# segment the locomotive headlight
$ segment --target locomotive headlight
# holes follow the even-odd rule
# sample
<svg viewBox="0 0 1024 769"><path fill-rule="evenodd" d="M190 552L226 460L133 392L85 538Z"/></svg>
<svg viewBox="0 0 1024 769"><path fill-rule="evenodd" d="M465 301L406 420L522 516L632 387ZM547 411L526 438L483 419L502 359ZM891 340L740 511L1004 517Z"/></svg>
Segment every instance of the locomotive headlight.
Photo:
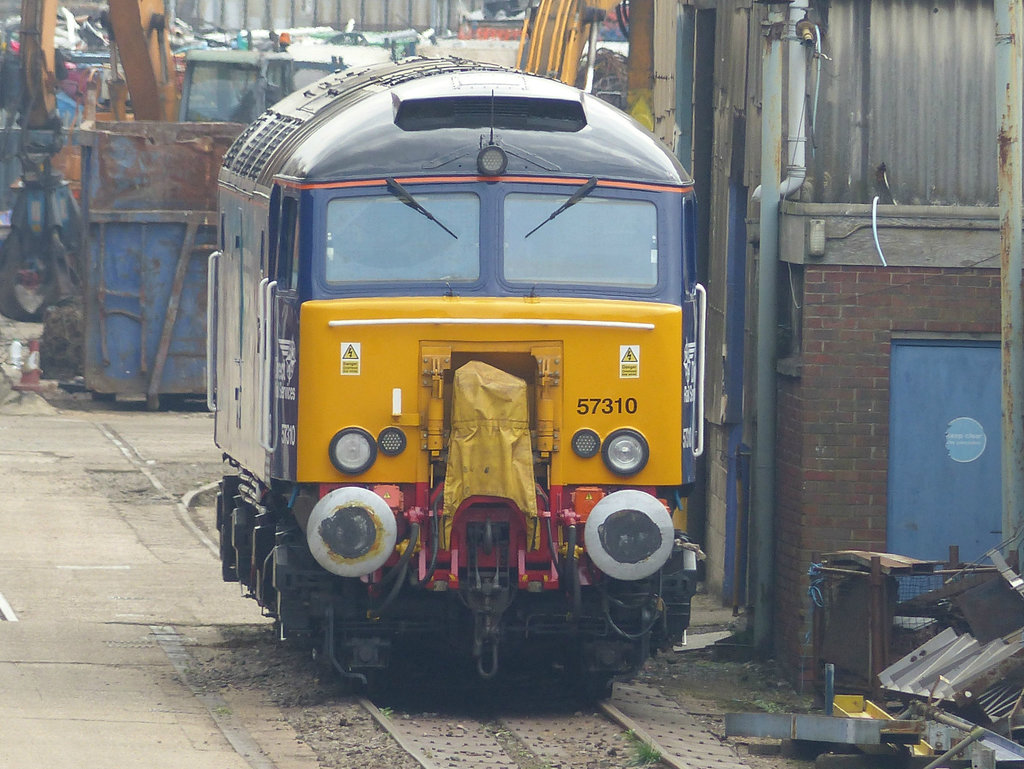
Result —
<svg viewBox="0 0 1024 769"><path fill-rule="evenodd" d="M477 164L478 172L484 176L496 176L504 173L508 164L508 159L504 150L500 147L493 144L489 144L481 149L477 158Z"/></svg>
<svg viewBox="0 0 1024 769"><path fill-rule="evenodd" d="M397 534L397 526L394 514L383 499L372 491L359 487L343 487L329 492L314 505L306 525L306 537L312 557L327 571L343 577L359 577L372 573L383 565L394 550Z"/></svg>
<svg viewBox="0 0 1024 769"><path fill-rule="evenodd" d="M625 476L633 475L641 471L649 459L649 447L644 437L636 431L628 428L622 428L609 434L602 445L602 456L607 467L615 474Z"/></svg>
<svg viewBox="0 0 1024 769"><path fill-rule="evenodd" d="M375 440L371 434L361 428L355 427L347 427L336 434L332 439L329 446L329 456L332 463L338 470L345 474L356 475L364 472L372 466L376 458L377 449Z"/></svg>
<svg viewBox="0 0 1024 769"><path fill-rule="evenodd" d="M673 522L664 505L650 494L634 489L628 489L615 492L601 499L590 513L585 524L584 537L587 552L594 564L604 573L618 580L638 580L650 576L667 563L672 553L674 541Z"/></svg>

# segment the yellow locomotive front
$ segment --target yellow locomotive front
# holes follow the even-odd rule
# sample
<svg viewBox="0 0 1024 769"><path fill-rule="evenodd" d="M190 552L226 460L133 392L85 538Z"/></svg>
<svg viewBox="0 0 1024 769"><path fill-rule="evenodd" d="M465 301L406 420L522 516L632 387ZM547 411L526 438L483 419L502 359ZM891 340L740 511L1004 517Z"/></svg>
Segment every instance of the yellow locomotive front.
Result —
<svg viewBox="0 0 1024 769"><path fill-rule="evenodd" d="M215 352L218 439L235 470L225 480L218 512L225 578L237 578L280 623L281 633L317 633L338 670L364 679L399 657L443 650L472 661L481 676L546 665L572 671L577 681L601 692L613 676L634 672L653 649L678 639L687 625L698 552L673 521L673 511L694 481L700 447L700 289L695 279L692 183L649 136L638 150L621 133L641 130L605 105L585 114L578 95L558 103L549 93L579 93L539 80L544 99L522 99L523 75L487 71L475 88L464 78L453 96L394 88L382 104L388 130L367 128L367 105L343 135L360 149L339 168L359 164L373 142L396 149L395 168L408 167L416 139L420 173L323 173L316 179L280 172L268 194L237 205L238 217L226 216L225 251L210 268L219 300ZM469 152L436 146L446 125L460 147L478 119L491 124ZM247 285L258 298L252 319L246 312ZM242 196L228 188L222 198L230 210ZM244 255L259 242L260 266ZM258 239L253 224L270 222ZM506 74L509 93L495 91Z"/></svg>
<svg viewBox="0 0 1024 769"><path fill-rule="evenodd" d="M522 555L539 550L539 516L571 510L582 525L597 502L616 488L671 489L682 484L682 371L677 362L682 344L682 310L672 305L580 299L445 298L347 299L308 303L303 307L300 329L297 477L300 482L399 487L399 506L431 506L442 497L443 536L463 530L460 514L472 510L477 498L506 500L505 519L526 516L516 527L527 532ZM458 585L459 570L453 562L443 579Z"/></svg>

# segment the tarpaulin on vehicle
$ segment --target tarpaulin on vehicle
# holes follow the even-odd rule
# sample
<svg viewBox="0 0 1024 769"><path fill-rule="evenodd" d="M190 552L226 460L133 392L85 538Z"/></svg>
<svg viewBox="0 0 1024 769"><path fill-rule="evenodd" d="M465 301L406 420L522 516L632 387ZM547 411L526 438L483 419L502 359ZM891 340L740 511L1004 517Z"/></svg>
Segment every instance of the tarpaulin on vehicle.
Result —
<svg viewBox="0 0 1024 769"><path fill-rule="evenodd" d="M479 361L470 361L454 373L451 432L444 496L444 540L448 540L453 516L463 502L473 496L506 497L530 518L529 530L536 531L537 510L526 381Z"/></svg>

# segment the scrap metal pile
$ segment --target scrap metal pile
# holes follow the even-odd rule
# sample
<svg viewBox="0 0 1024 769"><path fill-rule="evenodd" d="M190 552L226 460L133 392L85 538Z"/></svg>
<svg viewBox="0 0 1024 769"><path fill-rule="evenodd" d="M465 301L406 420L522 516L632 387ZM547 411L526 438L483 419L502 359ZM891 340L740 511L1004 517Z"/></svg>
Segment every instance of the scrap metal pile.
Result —
<svg viewBox="0 0 1024 769"><path fill-rule="evenodd" d="M923 561L892 554L850 551L828 554L810 569L810 591L813 601L812 655L826 714L731 714L726 721L727 734L802 740L916 757L917 765L995 767L1024 761L1024 581L997 551L988 553L985 564L960 564L954 547L949 562Z"/></svg>

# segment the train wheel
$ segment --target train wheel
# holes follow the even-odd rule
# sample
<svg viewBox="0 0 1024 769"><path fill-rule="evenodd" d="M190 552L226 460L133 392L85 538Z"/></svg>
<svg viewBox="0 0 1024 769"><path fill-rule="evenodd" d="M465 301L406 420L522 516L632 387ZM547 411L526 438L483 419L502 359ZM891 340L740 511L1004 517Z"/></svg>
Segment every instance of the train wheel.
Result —
<svg viewBox="0 0 1024 769"><path fill-rule="evenodd" d="M362 674L366 679L365 683L362 687L366 697L372 701L379 701L387 698L394 693L391 677L386 669L372 670L363 671Z"/></svg>
<svg viewBox="0 0 1024 769"><path fill-rule="evenodd" d="M578 690L581 697L588 701L595 701L608 699L612 697L614 678L612 675L602 673L590 672L582 675L577 681Z"/></svg>
<svg viewBox="0 0 1024 769"><path fill-rule="evenodd" d="M229 524L222 524L219 528L219 546L222 570L222 580L226 582L239 582L235 560L236 556L235 551L231 543L231 533Z"/></svg>
<svg viewBox="0 0 1024 769"><path fill-rule="evenodd" d="M240 505L235 507L229 519L230 529L228 533L233 552L233 561L235 577L233 581L237 581L250 588L254 587L252 568L252 548L253 516L250 508L246 505Z"/></svg>
<svg viewBox="0 0 1024 769"><path fill-rule="evenodd" d="M235 566L235 552L231 540L230 515L225 512L225 501L224 482L222 482L222 490L217 492L216 503L216 521L219 538L219 551L222 569L222 580L226 582L238 582Z"/></svg>
<svg viewBox="0 0 1024 769"><path fill-rule="evenodd" d="M584 701L590 702L611 698L614 680L614 673L604 670L590 668L585 662L586 655L580 650L568 663L565 668L567 679L568 688Z"/></svg>

